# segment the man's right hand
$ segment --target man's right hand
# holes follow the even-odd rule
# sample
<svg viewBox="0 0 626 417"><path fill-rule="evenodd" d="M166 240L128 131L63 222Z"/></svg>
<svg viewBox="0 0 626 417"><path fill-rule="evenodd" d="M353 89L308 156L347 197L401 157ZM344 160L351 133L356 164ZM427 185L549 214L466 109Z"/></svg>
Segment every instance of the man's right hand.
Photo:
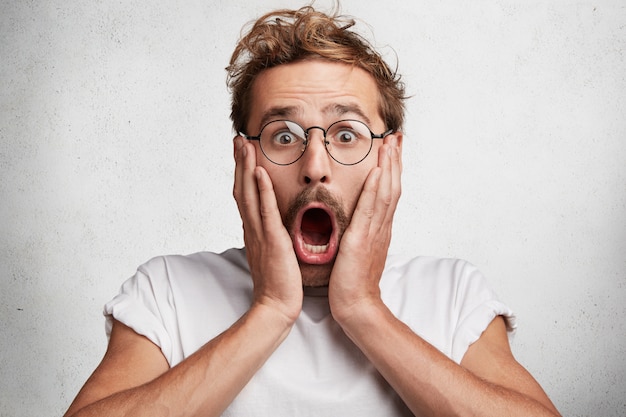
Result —
<svg viewBox="0 0 626 417"><path fill-rule="evenodd" d="M295 321L301 311L303 294L301 273L290 236L282 221L271 180L265 169L257 165L255 146L238 135L234 140L234 153L236 165L233 194L238 206L243 225L244 235L247 257L254 285L254 303L276 308L284 314L288 320Z"/></svg>
<svg viewBox="0 0 626 417"><path fill-rule="evenodd" d="M236 167L234 193L243 222L248 259L254 284L254 301L247 313L225 331L171 369L159 347L120 322L114 321L109 347L101 363L86 383L65 415L75 417L110 415L135 417L164 415L175 416L219 416L288 335L301 310L303 294L300 271L290 238L280 218L272 184L266 170L256 166L254 144L243 144L242 138L237 138L235 155Z"/></svg>

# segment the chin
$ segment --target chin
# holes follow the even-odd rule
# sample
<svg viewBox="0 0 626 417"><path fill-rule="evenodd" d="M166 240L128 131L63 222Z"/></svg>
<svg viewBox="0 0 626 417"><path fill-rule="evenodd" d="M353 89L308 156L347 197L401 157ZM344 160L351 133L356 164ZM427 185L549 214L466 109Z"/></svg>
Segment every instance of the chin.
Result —
<svg viewBox="0 0 626 417"><path fill-rule="evenodd" d="M332 263L328 264L318 265L304 264L300 263L300 268L302 276L302 283L304 287L324 287L328 286L333 265Z"/></svg>

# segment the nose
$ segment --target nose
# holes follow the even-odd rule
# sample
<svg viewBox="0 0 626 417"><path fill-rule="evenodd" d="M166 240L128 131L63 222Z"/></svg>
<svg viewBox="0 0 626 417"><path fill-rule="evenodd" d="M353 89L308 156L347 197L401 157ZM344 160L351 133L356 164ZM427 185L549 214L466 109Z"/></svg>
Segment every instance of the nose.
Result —
<svg viewBox="0 0 626 417"><path fill-rule="evenodd" d="M314 129L309 131L307 148L300 161L300 181L308 185L315 185L319 183L326 183L330 181L331 169L331 159L327 152L325 145L325 138L322 129Z"/></svg>

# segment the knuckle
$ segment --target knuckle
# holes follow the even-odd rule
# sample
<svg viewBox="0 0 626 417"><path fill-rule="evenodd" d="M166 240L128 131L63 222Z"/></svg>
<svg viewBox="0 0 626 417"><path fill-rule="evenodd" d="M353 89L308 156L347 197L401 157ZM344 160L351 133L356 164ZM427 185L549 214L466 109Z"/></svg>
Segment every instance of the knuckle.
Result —
<svg viewBox="0 0 626 417"><path fill-rule="evenodd" d="M245 209L249 209L249 208L253 207L253 202L249 200L250 199L244 197L239 200L238 201L241 207Z"/></svg>
<svg viewBox="0 0 626 417"><path fill-rule="evenodd" d="M260 214L263 219L265 219L269 218L272 214L272 209L265 204L261 204L260 207Z"/></svg>
<svg viewBox="0 0 626 417"><path fill-rule="evenodd" d="M364 208L362 211L363 216L364 216L369 219L373 218L375 213L375 212L374 208Z"/></svg>

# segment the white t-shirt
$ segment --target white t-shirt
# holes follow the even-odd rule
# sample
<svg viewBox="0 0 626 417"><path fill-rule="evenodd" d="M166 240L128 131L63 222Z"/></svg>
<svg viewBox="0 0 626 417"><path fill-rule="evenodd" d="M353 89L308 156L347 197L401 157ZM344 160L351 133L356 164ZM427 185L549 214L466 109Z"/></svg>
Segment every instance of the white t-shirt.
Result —
<svg viewBox="0 0 626 417"><path fill-rule="evenodd" d="M288 336L227 409L223 416L397 416L412 415L397 395L334 321L323 289L305 291L302 312ZM124 283L119 295L105 305L107 335L111 333L112 317L159 345L170 366L176 365L236 322L250 307L253 289L244 249L232 249L220 254L204 252L186 256L170 256L154 258L139 268L136 274ZM499 315L505 316L510 332L515 329L515 318L512 312L498 300L479 271L473 266L461 260L422 257L408 258L389 256L380 284L382 299L393 313L416 333L459 364L471 342L475 342L493 319Z"/></svg>

